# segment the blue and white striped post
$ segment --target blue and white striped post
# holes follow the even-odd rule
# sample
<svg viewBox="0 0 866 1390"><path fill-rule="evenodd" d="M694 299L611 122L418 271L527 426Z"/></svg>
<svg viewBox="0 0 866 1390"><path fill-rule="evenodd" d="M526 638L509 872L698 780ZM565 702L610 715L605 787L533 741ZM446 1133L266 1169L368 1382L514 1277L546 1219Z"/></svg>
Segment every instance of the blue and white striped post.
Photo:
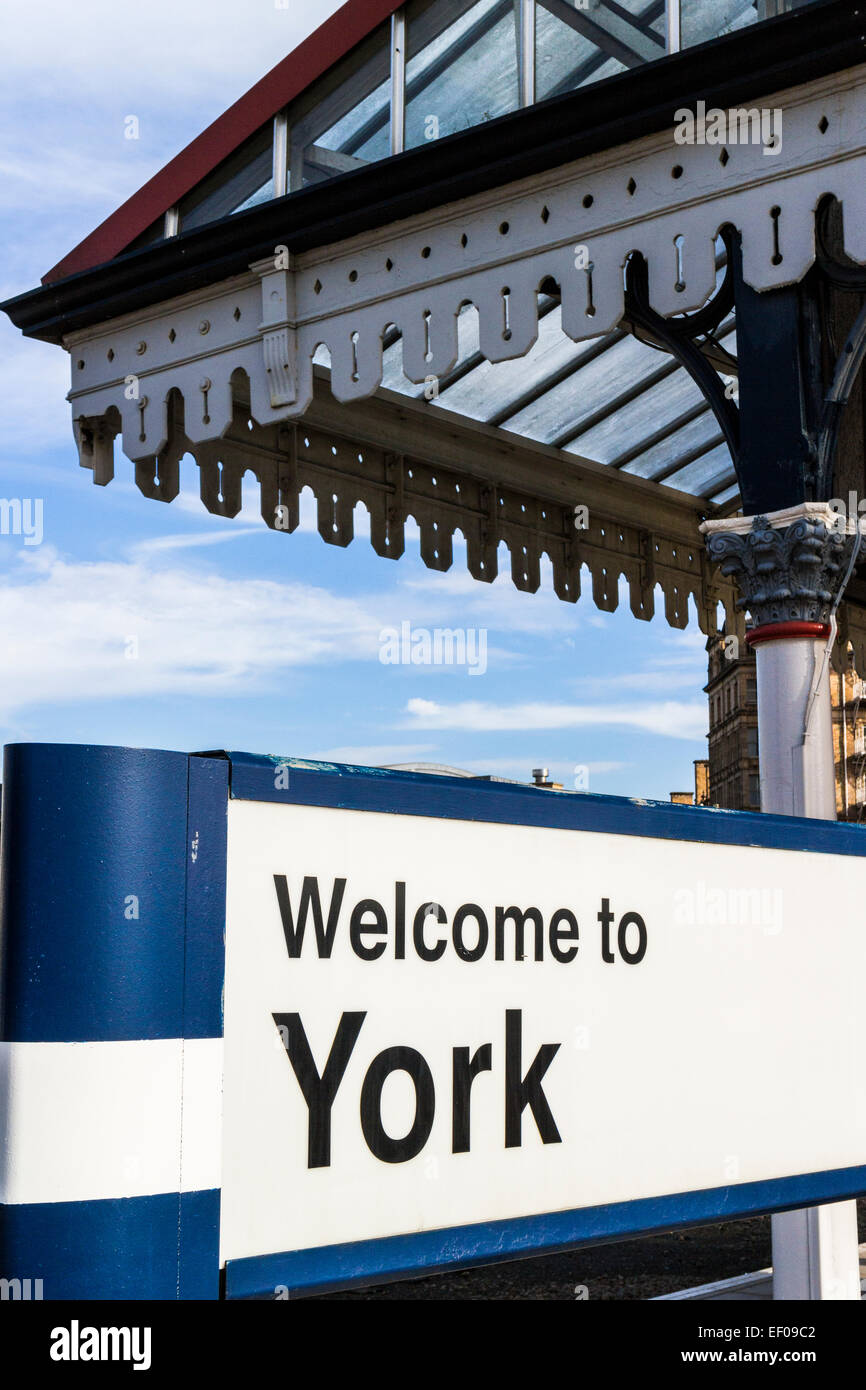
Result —
<svg viewBox="0 0 866 1390"><path fill-rule="evenodd" d="M7 747L3 772L0 954L0 1278L40 1281L44 1299L207 1299L219 1297L219 1232L227 762L169 752L118 748L31 744Z"/></svg>

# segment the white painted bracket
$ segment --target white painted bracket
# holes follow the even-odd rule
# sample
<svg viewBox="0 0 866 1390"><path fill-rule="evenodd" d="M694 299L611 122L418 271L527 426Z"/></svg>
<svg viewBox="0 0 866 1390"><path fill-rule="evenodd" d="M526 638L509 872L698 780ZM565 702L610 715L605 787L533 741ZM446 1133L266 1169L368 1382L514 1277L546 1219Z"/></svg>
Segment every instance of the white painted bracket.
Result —
<svg viewBox="0 0 866 1390"><path fill-rule="evenodd" d="M297 341L295 272L287 252L283 253L282 248L275 257L253 265L252 270L261 277L262 315L260 330L262 337L264 370L268 393L268 403L272 412L295 404L297 399ZM253 409L257 419L259 412Z"/></svg>

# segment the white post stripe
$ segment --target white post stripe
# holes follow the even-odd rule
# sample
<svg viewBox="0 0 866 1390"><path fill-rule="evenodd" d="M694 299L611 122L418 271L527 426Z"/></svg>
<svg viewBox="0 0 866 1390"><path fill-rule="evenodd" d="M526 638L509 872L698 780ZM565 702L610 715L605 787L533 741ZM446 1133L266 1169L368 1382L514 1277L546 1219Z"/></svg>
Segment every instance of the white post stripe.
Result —
<svg viewBox="0 0 866 1390"><path fill-rule="evenodd" d="M212 1038L61 1043L51 1042L0 1042L0 1102L2 1157L0 1164L0 1201L7 1204L90 1200L219 1188L223 1039Z"/></svg>

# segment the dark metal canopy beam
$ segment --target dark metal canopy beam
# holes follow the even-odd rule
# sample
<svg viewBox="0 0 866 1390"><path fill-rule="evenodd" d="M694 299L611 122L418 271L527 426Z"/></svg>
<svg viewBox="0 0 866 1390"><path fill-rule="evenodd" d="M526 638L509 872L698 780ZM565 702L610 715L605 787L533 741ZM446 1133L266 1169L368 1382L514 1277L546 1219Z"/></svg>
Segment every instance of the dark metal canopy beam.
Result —
<svg viewBox="0 0 866 1390"><path fill-rule="evenodd" d="M810 371L803 354L804 302L814 281L811 272L804 283L759 293L743 282L739 245L732 252L737 331L740 440L737 464L744 514L753 515L779 510L812 498L816 420Z"/></svg>

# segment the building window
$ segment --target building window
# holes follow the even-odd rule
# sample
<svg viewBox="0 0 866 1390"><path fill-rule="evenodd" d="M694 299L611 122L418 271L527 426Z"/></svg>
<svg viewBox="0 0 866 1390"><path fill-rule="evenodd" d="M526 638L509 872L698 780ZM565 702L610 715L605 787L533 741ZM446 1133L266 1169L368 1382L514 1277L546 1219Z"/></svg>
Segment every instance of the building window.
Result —
<svg viewBox="0 0 866 1390"><path fill-rule="evenodd" d="M756 677L749 677L746 681L746 703L752 705L757 704L757 684Z"/></svg>
<svg viewBox="0 0 866 1390"><path fill-rule="evenodd" d="M746 732L746 753L748 757L758 757L758 731L757 726L748 726Z"/></svg>
<svg viewBox="0 0 866 1390"><path fill-rule="evenodd" d="M760 776L754 773L749 775L749 801L751 806L756 807L760 807Z"/></svg>

